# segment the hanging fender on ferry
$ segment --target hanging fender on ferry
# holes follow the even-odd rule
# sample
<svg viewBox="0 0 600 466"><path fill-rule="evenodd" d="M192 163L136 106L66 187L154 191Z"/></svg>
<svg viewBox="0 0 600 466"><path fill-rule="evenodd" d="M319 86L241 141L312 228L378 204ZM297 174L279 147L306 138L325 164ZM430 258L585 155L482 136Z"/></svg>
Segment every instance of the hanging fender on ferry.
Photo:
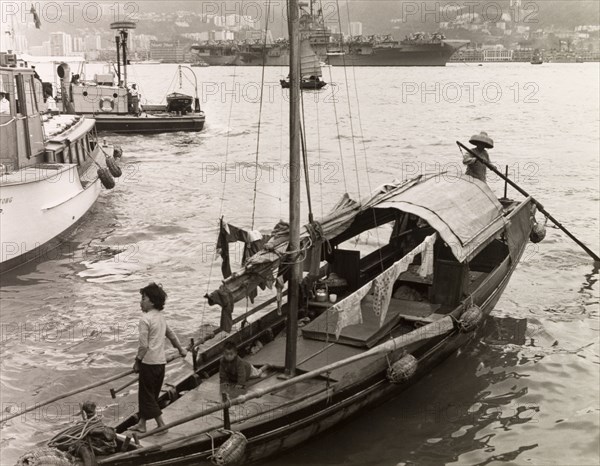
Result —
<svg viewBox="0 0 600 466"><path fill-rule="evenodd" d="M112 112L114 108L114 99L110 97L102 97L99 101L99 107L100 111L105 112Z"/></svg>
<svg viewBox="0 0 600 466"><path fill-rule="evenodd" d="M115 186L115 182L108 168L98 168L97 174L103 186L107 189L113 189Z"/></svg>
<svg viewBox="0 0 600 466"><path fill-rule="evenodd" d="M105 159L106 159L106 163L107 167L110 172L111 175L116 178L120 177L122 175L122 171L115 159L111 156L107 155Z"/></svg>
<svg viewBox="0 0 600 466"><path fill-rule="evenodd" d="M117 145L116 144L113 148L113 157L116 159L121 158L123 153L121 146Z"/></svg>

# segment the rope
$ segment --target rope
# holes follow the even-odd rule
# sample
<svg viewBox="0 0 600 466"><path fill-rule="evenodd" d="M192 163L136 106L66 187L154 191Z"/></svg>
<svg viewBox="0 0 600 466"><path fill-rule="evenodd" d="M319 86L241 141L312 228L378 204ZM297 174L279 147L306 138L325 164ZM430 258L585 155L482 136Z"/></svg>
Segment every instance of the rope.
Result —
<svg viewBox="0 0 600 466"><path fill-rule="evenodd" d="M351 66L352 70L354 83L354 87L357 105L357 111L359 126L361 143L362 143L365 162L365 170L369 192L372 192L372 188L370 178L367 153L364 138L360 108L359 95L358 95L356 74L354 65ZM380 263L382 273L384 270L383 257L381 249L381 243L379 235L377 220L375 210L372 209L375 228L375 233L379 254ZM350 13L350 5L347 0L347 21L349 25L351 18ZM346 73L345 55L342 55L342 59L344 63L344 72ZM350 97L349 92L347 89L349 110L350 110ZM338 13L338 17L341 31L341 20ZM350 113L350 121L352 126L352 118ZM353 136L353 149L354 147L354 134ZM354 155L356 163L356 151ZM347 75L346 77L346 88L347 86ZM339 3L338 5L338 12L339 10Z"/></svg>
<svg viewBox="0 0 600 466"><path fill-rule="evenodd" d="M348 78L345 59L345 55L342 54L343 65L345 80L345 86L347 95L348 111L351 133L352 144L355 167L357 186L358 193L358 197L361 198L360 189L360 181L357 156L355 144L354 125L353 126L352 112L350 100L350 95L348 82ZM339 6L339 0L336 0L336 4L338 11L338 18L339 30L342 31L341 19ZM348 20L349 18L349 2L347 1ZM343 43L343 36L342 38L342 45Z"/></svg>
<svg viewBox="0 0 600 466"><path fill-rule="evenodd" d="M266 45L268 30L268 26L270 14L270 0L268 0L264 35L262 53L263 57L261 75L261 87L257 135L255 162L255 175L253 195L252 220L251 225L253 230L255 225L256 201L257 195L258 173L258 169L260 138L262 116L264 88L265 70L265 64L266 60L265 57Z"/></svg>
<svg viewBox="0 0 600 466"><path fill-rule="evenodd" d="M305 176L305 182L307 195L308 209L308 219L309 223L312 223L314 219L312 207L311 195L310 188L310 181L307 150L306 144L305 119L304 104L303 93L301 89L301 113L302 121L300 127L300 131L302 151L302 158Z"/></svg>
<svg viewBox="0 0 600 466"><path fill-rule="evenodd" d="M334 97L333 100L334 114L338 139L338 144L340 156L344 185L344 189L347 194L348 190L345 170L343 154L341 143L341 138L337 111L336 100ZM332 76L331 67L329 67L330 82L333 87L333 80Z"/></svg>
<svg viewBox="0 0 600 466"><path fill-rule="evenodd" d="M177 73L176 72L172 79L163 97L159 103L162 104L166 99L166 97L174 82L177 77Z"/></svg>
<svg viewBox="0 0 600 466"><path fill-rule="evenodd" d="M227 173L228 155L230 138L231 128L231 120L234 98L232 98L230 105L228 118L225 154L223 181L223 185L220 200L219 219L222 219L225 194ZM206 290L205 294L209 294L214 265L215 260L211 260ZM202 310L200 324L201 328L204 324L205 313L208 302L209 301L205 299L203 303L203 308ZM234 63L233 70L233 74L232 79L233 83L233 87L235 90L235 84L237 67Z"/></svg>
<svg viewBox="0 0 600 466"><path fill-rule="evenodd" d="M71 426L55 435L48 443L48 446L61 449L59 450L67 450L75 445L82 440L94 429L103 426L100 416L96 415L84 421L78 421L75 425Z"/></svg>
<svg viewBox="0 0 600 466"><path fill-rule="evenodd" d="M317 146L318 162L319 176L318 176L320 192L320 211L321 219L324 215L323 202L323 181L321 178L322 172L321 157L320 134L320 125L319 118L318 103L319 99L316 99L315 103L316 113L317 137Z"/></svg>

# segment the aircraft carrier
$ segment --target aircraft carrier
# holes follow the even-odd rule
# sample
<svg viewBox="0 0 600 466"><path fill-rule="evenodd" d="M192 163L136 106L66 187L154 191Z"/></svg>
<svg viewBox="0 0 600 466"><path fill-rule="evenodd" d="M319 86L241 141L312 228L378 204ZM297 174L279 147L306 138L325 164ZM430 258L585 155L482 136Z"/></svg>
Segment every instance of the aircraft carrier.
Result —
<svg viewBox="0 0 600 466"><path fill-rule="evenodd" d="M308 38L315 53L322 62L336 66L445 66L455 51L469 43L469 41L448 40L440 33L429 34L425 33L413 34L400 41L395 40L389 35L383 36L353 37L345 41L335 38L325 24L321 13L314 14L311 1L310 10L302 9L300 20L301 36ZM289 62L289 48L287 39L279 39L269 44L257 39L242 41L209 41L191 46L197 62L215 66L287 66Z"/></svg>

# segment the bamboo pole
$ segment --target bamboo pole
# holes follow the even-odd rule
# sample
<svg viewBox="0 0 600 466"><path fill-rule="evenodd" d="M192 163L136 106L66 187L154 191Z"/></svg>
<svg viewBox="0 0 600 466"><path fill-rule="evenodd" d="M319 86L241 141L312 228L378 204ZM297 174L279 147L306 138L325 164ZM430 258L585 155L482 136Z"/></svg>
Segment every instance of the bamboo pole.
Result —
<svg viewBox="0 0 600 466"><path fill-rule="evenodd" d="M215 427L208 427L175 439L171 439L159 444L154 444L147 447L144 447L131 451L120 450L125 452L118 455L118 457L104 457L99 460L97 464L109 463L114 460L122 461L123 459L138 456L143 453L147 453L162 450L164 447L191 439L215 430ZM257 413L253 413L233 420L232 424L238 424L260 416L263 416L274 411L278 411L293 404L299 403L307 399L321 394L332 389L325 387L320 389L279 405ZM126 436L124 443L128 445L132 437Z"/></svg>
<svg viewBox="0 0 600 466"><path fill-rule="evenodd" d="M294 377L272 386L252 391L193 414L189 415L146 433L136 435L137 439L142 439L210 414L242 404L253 399L259 398L267 394L279 391L303 381L307 380L363 359L377 355L391 352L414 343L446 334L454 330L454 320L452 314L419 328L409 333L395 338L379 345L365 352L330 364ZM135 451L117 454L100 460L99 464L109 463L134 456L138 453L149 452L160 449L163 445L152 445ZM207 432L209 430L203 430L177 439L177 441L192 438ZM165 443L165 445L176 442L172 440Z"/></svg>
<svg viewBox="0 0 600 466"><path fill-rule="evenodd" d="M53 398L32 406L24 410L14 414L12 414L1 420L4 422L36 409L47 405L60 400L105 384L118 379L125 377L134 373L133 370L131 370L124 372L120 373L107 379L90 384L71 391L67 393Z"/></svg>
<svg viewBox="0 0 600 466"><path fill-rule="evenodd" d="M119 379L135 373L132 369L125 372L120 373L107 379L103 380L78 388L66 393L32 406L31 407L17 413L12 414L1 420L2 423L26 413L60 400L97 387ZM167 358L167 364L181 357L178 353ZM129 386L139 379L136 378L124 386Z"/></svg>
<svg viewBox="0 0 600 466"><path fill-rule="evenodd" d="M538 201L532 197L523 189L509 178L501 173L494 165L487 161L460 142L456 141L457 145L465 150L492 171L503 179L514 188L523 195L527 197L531 197L532 201L540 211L570 238L584 250L589 256L593 258L595 262L600 262L600 257L577 238L556 219L551 214L545 210L544 206Z"/></svg>

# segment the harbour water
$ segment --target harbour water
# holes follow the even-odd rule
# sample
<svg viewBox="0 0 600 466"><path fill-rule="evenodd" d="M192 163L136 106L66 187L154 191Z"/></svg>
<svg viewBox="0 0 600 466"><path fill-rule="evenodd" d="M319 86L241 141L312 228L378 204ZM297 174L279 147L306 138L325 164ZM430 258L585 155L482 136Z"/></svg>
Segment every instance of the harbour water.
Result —
<svg viewBox="0 0 600 466"><path fill-rule="evenodd" d="M195 68L207 121L203 132L141 136L105 135L124 149L123 173L114 190L104 193L69 242L37 261L2 277L0 364L3 413L18 404L27 406L130 368L135 356L140 287L153 280L162 283L169 295L166 310L169 323L183 341L193 336L203 325L218 324L219 312L205 304L203 295L220 284L220 259L214 254L219 216L237 225L269 229L287 213L287 92L278 87L287 70L266 67L258 159L256 153L260 103L261 68ZM590 258L559 231L550 227L544 242L529 247L493 315L528 321L526 344L489 339L468 345L401 396L266 464L273 465L520 464L597 464L600 457L599 339L599 276ZM319 93L306 93L304 106L313 206L316 217L331 208L345 191L357 199L384 182L434 170L451 177L463 168L455 140L467 141L471 135L485 129L495 141L491 159L537 199L592 250L599 251L599 69L597 64L546 64L539 66L512 64L451 64L443 68L324 68L324 80L335 83ZM25 450L51 437L58 427L66 424L77 403L92 397L102 408L118 402L120 415L135 409L135 388L113 401L106 386L6 423L0 431L1 465L11 465ZM176 65L133 66L129 78L139 84L143 102L159 103L176 71ZM499 196L503 195L504 183L492 174L488 182ZM182 362L168 366L172 376L190 370ZM41 77L49 80L51 70L39 65ZM88 65L88 77L102 66Z"/></svg>

